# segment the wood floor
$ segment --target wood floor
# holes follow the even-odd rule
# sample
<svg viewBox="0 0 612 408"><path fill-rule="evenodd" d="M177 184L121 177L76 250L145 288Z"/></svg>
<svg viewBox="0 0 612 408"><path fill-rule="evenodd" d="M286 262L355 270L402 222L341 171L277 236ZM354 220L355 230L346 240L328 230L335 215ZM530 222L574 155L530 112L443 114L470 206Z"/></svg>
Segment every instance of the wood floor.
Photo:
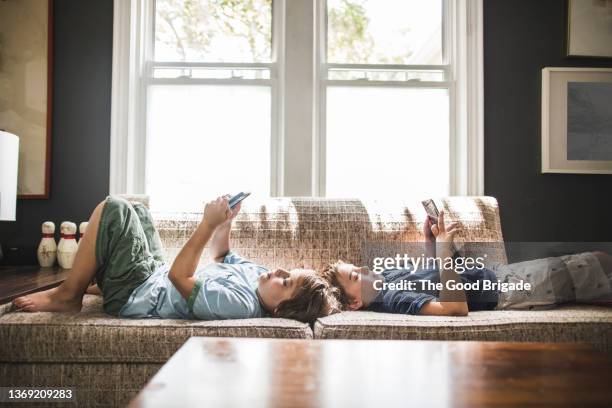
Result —
<svg viewBox="0 0 612 408"><path fill-rule="evenodd" d="M0 266L0 304L9 302L15 298L20 296L38 291L48 289L57 286L65 280L70 270L62 269L58 267L50 268L42 268L38 265L34 266Z"/></svg>

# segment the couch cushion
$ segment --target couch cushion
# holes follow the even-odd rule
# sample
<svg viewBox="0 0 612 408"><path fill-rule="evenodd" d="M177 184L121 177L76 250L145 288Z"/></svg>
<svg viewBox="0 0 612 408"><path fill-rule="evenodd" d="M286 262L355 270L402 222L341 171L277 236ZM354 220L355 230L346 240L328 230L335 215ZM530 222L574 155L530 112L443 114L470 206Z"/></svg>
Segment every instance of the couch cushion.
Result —
<svg viewBox="0 0 612 408"><path fill-rule="evenodd" d="M430 340L477 340L539 342L587 342L604 351L612 352L612 309L593 306L567 306L550 310L540 311L488 311L472 312L466 317L428 316L413 316L362 311L342 313L318 319L314 328L315 339L407 339Z"/></svg>
<svg viewBox="0 0 612 408"><path fill-rule="evenodd" d="M287 319L268 318L213 321L170 320L154 319L122 319L109 316L102 311L101 297L86 295L81 313L63 313L41 312L37 313L9 312L0 317L0 361L13 362L141 362L164 363L190 336L243 337L313 338L309 324Z"/></svg>
<svg viewBox="0 0 612 408"><path fill-rule="evenodd" d="M329 263L339 259L352 263L371 265L371 255L378 257L392 257L399 253L408 253L419 257L422 248L415 254L410 244L424 241L422 230L426 214L420 198L382 201L370 200L315 198L264 198L250 197L242 203L242 210L232 224L231 247L243 256L269 268L292 268L296 267L320 269ZM437 200L438 207L445 210L450 220L462 222L462 230L455 239L459 246L463 245L463 256L479 256L484 252L488 253L485 264L507 263L496 198L484 197L449 197ZM172 261L200 222L203 214L195 212L154 212L153 217L166 251L166 262ZM206 249L203 254L203 262L209 256Z"/></svg>

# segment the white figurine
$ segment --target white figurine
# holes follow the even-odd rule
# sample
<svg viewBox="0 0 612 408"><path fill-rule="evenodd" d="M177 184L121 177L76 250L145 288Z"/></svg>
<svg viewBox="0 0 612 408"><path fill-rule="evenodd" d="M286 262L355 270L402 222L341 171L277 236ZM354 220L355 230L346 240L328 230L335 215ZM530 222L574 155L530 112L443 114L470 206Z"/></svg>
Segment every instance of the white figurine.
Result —
<svg viewBox="0 0 612 408"><path fill-rule="evenodd" d="M78 243L80 246L80 243L86 231L88 224L88 222L81 222L79 226L79 239Z"/></svg>
<svg viewBox="0 0 612 408"><path fill-rule="evenodd" d="M61 267L65 269L71 269L78 247L76 240L76 224L72 222L66 221L62 223L60 228L61 236L58 247L58 262Z"/></svg>
<svg viewBox="0 0 612 408"><path fill-rule="evenodd" d="M37 251L37 256L39 263L41 267L52 267L55 262L57 254L57 245L55 239L54 240L55 225L52 221L47 221L42 224L42 238Z"/></svg>

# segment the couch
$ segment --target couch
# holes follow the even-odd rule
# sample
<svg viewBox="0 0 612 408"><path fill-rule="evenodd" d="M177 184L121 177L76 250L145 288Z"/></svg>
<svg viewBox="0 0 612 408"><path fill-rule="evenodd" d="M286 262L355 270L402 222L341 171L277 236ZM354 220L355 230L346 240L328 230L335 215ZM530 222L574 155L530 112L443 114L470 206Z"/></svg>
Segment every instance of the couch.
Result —
<svg viewBox="0 0 612 408"><path fill-rule="evenodd" d="M269 318L217 321L156 320L150 319L120 319L106 315L102 310L100 297L85 295L82 313L23 313L12 311L10 305L0 305L0 385L72 386L77 388L79 405L96 406L124 406L184 342L189 336L275 337L313 339L397 339L586 342L603 351L612 352L612 309L592 306L567 306L545 311L493 311L473 312L467 317L408 316L363 312L346 312L318 319L313 326L290 320ZM234 222L232 232L232 248L242 255L270 268L283 267L321 268L331 261L340 259L358 264L371 264L372 256L392 256L414 248L423 238L421 230L425 214L419 200L385 202L312 198L276 198L260 199L251 196ZM449 197L437 201L451 219L460 221L465 229L457 238L459 250L465 255L478 256L486 248L486 266L493 267L507 262L497 202L493 197ZM166 251L167 262L171 262L201 219L201 213L154 213L155 222ZM145 196L129 196L130 200L148 202ZM205 250L202 261L209 255Z"/></svg>

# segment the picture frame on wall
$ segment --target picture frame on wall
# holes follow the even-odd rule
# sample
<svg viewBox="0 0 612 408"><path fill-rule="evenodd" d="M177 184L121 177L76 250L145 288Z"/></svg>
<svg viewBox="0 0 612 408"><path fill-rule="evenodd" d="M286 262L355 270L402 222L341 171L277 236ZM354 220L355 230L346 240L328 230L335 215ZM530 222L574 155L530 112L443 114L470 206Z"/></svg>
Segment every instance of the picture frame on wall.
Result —
<svg viewBox="0 0 612 408"><path fill-rule="evenodd" d="M587 57L612 58L612 0L567 0L567 57Z"/></svg>
<svg viewBox="0 0 612 408"><path fill-rule="evenodd" d="M612 174L612 102L612 68L564 68L549 67L542 69L542 173Z"/></svg>
<svg viewBox="0 0 612 408"><path fill-rule="evenodd" d="M17 193L19 199L49 199L50 193L52 114L53 0L20 0L16 1L0 1L0 129L19 136L18 181Z"/></svg>

